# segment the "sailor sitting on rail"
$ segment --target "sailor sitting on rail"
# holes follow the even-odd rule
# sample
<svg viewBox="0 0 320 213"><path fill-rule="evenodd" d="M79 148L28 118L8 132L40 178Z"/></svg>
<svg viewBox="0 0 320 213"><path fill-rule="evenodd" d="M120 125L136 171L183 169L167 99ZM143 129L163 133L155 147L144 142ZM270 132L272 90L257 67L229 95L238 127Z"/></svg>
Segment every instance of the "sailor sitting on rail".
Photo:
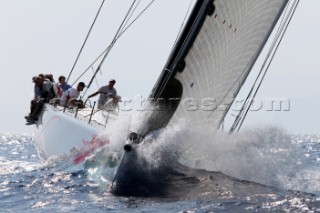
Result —
<svg viewBox="0 0 320 213"><path fill-rule="evenodd" d="M55 96L54 92L52 88L52 84L48 81L45 81L43 77L39 75L40 76L33 77L32 79L35 84L35 94L34 98L31 102L30 112L28 116L25 116L25 120L26 119L28 123L33 123L38 120L38 117L41 111L44 104L49 102Z"/></svg>
<svg viewBox="0 0 320 213"><path fill-rule="evenodd" d="M76 89L75 88L71 88L64 92L60 98L60 105L64 106L73 107L77 106L81 108L83 107L83 105L82 101L76 100L79 98L80 94L80 93L85 87L85 83L81 82L79 82Z"/></svg>

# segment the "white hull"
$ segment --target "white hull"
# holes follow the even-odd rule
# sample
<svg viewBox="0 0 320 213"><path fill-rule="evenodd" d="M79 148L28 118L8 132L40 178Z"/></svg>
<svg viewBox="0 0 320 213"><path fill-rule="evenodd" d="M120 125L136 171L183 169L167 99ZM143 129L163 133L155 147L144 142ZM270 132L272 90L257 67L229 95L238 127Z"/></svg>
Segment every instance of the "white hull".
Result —
<svg viewBox="0 0 320 213"><path fill-rule="evenodd" d="M41 157L45 159L49 158L53 156L57 156L69 153L72 148L79 148L83 147L86 142L92 141L93 137L98 134L99 129L92 126L86 121L74 118L74 114L73 116L62 111L61 108L58 110L52 106L46 104L42 113L36 126L36 130L35 137L36 145L40 153Z"/></svg>

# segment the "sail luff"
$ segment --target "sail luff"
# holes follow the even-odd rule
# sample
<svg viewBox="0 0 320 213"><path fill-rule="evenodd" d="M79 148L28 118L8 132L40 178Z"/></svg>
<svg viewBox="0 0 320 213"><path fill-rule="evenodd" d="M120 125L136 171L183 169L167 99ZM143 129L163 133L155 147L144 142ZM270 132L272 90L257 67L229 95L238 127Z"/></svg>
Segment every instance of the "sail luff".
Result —
<svg viewBox="0 0 320 213"><path fill-rule="evenodd" d="M175 72L174 67L179 60L179 58L182 58L181 54L186 54L187 49L192 43L192 39L190 34L193 30L194 37L198 33L195 31L194 27L200 28L204 20L205 16L199 18L199 14L202 7L203 11L203 5L210 1L213 2L213 0L198 0L193 9L185 27L180 36L171 54L170 55L168 60L156 84L151 93L150 98L156 99L160 97L162 91L166 84L164 83L171 79L170 78L174 77ZM198 24L196 22L198 18Z"/></svg>

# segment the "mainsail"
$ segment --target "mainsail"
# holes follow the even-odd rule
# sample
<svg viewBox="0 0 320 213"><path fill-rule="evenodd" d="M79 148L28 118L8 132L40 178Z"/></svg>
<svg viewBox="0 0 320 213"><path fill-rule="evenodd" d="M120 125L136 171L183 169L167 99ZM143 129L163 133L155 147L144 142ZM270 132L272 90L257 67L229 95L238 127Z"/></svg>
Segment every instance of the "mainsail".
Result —
<svg viewBox="0 0 320 213"><path fill-rule="evenodd" d="M158 81L151 94L150 98L160 109L149 112L137 134L144 135L149 131L170 125L182 120L188 124L206 126L218 129L220 125L251 70L289 0L198 0L182 33Z"/></svg>

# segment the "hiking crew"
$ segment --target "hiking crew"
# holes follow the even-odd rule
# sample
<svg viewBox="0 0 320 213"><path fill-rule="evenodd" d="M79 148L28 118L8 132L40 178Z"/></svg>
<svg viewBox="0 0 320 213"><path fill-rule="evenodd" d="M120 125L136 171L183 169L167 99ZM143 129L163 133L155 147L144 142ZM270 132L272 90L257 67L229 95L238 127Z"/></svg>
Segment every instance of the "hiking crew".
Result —
<svg viewBox="0 0 320 213"><path fill-rule="evenodd" d="M35 83L35 93L34 98L31 102L30 112L28 116L25 116L25 120L26 119L28 123L33 123L38 120L38 117L41 111L44 104L49 102L51 99L55 98L55 94L53 89L52 84L50 81L46 80L42 77L38 76L33 78L33 82Z"/></svg>

